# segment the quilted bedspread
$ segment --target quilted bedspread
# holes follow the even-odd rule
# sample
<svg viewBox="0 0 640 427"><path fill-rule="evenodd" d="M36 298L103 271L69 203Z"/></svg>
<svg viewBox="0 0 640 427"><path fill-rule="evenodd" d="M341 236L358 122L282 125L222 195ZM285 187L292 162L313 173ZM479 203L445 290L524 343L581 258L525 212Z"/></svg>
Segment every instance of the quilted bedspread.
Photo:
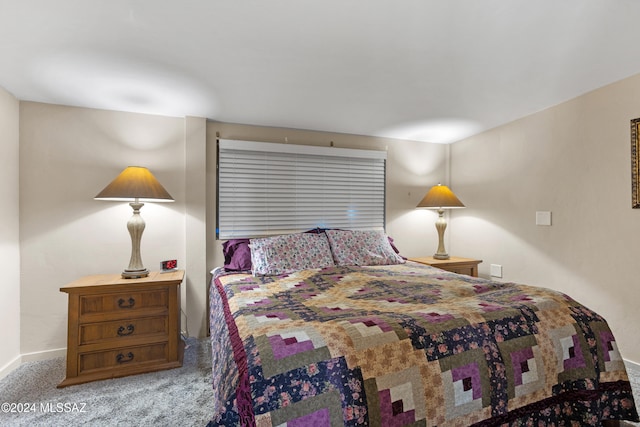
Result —
<svg viewBox="0 0 640 427"><path fill-rule="evenodd" d="M402 426L601 425L601 420L612 419L639 420L629 382L614 336L603 318L564 294L538 287L501 283L451 273L410 262L400 265L368 267L337 267L302 271L278 277L254 277L249 274L222 274L213 279L210 294L210 318L213 361L214 415L210 425L305 426Z"/></svg>

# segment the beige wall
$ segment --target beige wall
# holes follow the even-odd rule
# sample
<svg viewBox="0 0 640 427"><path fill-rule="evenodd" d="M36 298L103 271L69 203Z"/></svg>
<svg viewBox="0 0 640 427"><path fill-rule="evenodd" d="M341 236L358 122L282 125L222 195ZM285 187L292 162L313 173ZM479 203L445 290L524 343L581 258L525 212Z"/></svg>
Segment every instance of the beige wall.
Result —
<svg viewBox="0 0 640 427"><path fill-rule="evenodd" d="M637 267L640 263L640 210L631 208L630 119L640 117L640 75L605 87L570 101L452 145L451 153L452 188L468 208L454 213L449 230L452 253L484 259L479 273L488 277L490 264L501 264L504 270L504 280L549 287L565 292L605 317L611 325L624 358L640 363L640 341L637 330L640 323L640 280ZM535 211L552 211L552 227L535 226Z"/></svg>
<svg viewBox="0 0 640 427"><path fill-rule="evenodd" d="M19 187L18 183L19 173L19 102L10 94L0 87L0 149L2 153L0 157L0 198L2 205L0 209L0 257L3 263L2 279L0 283L0 324L3 325L2 342L0 349L0 379L20 362L20 262L19 239Z"/></svg>
<svg viewBox="0 0 640 427"><path fill-rule="evenodd" d="M195 336L206 335L208 270L222 263L220 242L215 240L215 196L216 132L225 138L282 142L329 145L331 140L339 147L388 149L387 229L405 255L419 255L433 252L437 238L434 226L435 213L413 209L431 184L445 180L447 147L440 145L317 132L216 123L200 118L174 118L23 102L20 106L20 242L22 259L21 352L45 357L60 354L66 345L67 295L58 291L61 286L84 275L119 272L128 265L131 244L126 225L132 209L125 203L96 201L92 198L127 165L147 165L176 200L173 204L146 204L141 213L147 224L142 241L142 257L146 268L155 269L163 259L176 258L188 272L182 291L184 312L183 329Z"/></svg>
<svg viewBox="0 0 640 427"><path fill-rule="evenodd" d="M21 353L26 354L66 348L67 299L59 287L84 275L121 272L129 263L131 241L125 224L133 212L126 202L94 201L93 197L128 165L147 166L176 201L172 203L147 203L140 212L146 223L141 246L142 259L146 268L158 270L160 260L177 258L181 265L185 265L185 144L184 119L60 106L27 102L20 102L20 205L21 287Z"/></svg>
<svg viewBox="0 0 640 427"><path fill-rule="evenodd" d="M215 240L216 207L215 203L216 151L216 135L224 139L248 140L268 142L330 146L332 141L335 147L383 150L387 150L387 185L386 214L387 234L393 237L402 254L406 256L421 256L433 254L437 247L437 235L434 224L437 214L432 211L416 210L415 207L432 185L446 181L448 149L444 145L351 135L321 132L209 122L207 130L207 162L208 192L207 221L210 234L207 244L207 263L212 268L223 263L221 242Z"/></svg>
<svg viewBox="0 0 640 427"><path fill-rule="evenodd" d="M207 335L207 329L208 305L206 289L209 278L206 255L208 236L206 214L208 195L206 154L207 144L207 121L203 118L186 117L185 122L186 164L185 170L186 186L185 190L186 208L185 224L186 228L186 263L183 264L187 272L183 294L182 303L188 318L186 323L183 317L183 328L188 323L188 333L195 336L202 337Z"/></svg>
<svg viewBox="0 0 640 427"><path fill-rule="evenodd" d="M451 146L320 132L219 123L196 118L173 118L22 102L19 109L20 245L22 284L1 288L0 311L10 323L21 322L21 349L11 331L3 331L3 341L14 345L0 349L0 368L20 353L45 352L66 347L66 295L59 292L60 286L83 275L119 272L129 263L130 239L125 225L132 212L128 204L95 201L91 198L126 166L134 164L148 166L177 201L172 204L146 204L141 213L148 224L142 240L142 257L147 268L156 268L162 259L175 258L188 270L183 302L191 335L204 336L207 313L206 289L209 269L222 263L221 242L215 239L215 138L241 139L374 149L387 150L387 229L405 256L431 255L436 249L435 212L413 209L431 185L447 181L469 208L452 213L447 248L454 255L482 258L481 275L488 276L490 263L504 265L504 279L550 287L569 293L609 319L625 358L640 362L640 345L633 331L640 320L635 304L640 298L640 288L634 270L639 252L640 210L630 209L629 120L640 115L640 77L635 77ZM17 198L18 102L5 92L0 92L0 133L7 155L2 157L3 190L9 200ZM13 204L2 211L3 224L12 224L8 253L17 259L17 207ZM535 210L553 211L553 227L539 227L534 225ZM19 271L9 269L4 276L18 283ZM20 312L4 301L18 301L21 288Z"/></svg>

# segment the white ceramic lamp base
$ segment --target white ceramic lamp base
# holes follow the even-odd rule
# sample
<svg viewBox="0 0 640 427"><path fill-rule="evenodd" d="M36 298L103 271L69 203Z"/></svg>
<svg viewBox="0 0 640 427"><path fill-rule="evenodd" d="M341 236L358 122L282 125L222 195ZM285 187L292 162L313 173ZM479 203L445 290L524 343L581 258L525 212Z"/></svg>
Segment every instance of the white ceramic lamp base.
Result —
<svg viewBox="0 0 640 427"><path fill-rule="evenodd" d="M441 208L438 212L439 216L436 222L436 228L438 233L439 241L437 252L433 256L433 258L441 260L445 260L451 258L448 254L445 249L444 240L444 234L447 224L443 214L445 213Z"/></svg>
<svg viewBox="0 0 640 427"><path fill-rule="evenodd" d="M138 202L133 202L129 204L133 209L133 215L128 221L127 225L132 241L132 248L129 266L122 273L122 278L131 279L146 277L149 275L149 272L143 265L140 253L140 246L142 234L145 228L145 223L140 214L140 210L145 204Z"/></svg>

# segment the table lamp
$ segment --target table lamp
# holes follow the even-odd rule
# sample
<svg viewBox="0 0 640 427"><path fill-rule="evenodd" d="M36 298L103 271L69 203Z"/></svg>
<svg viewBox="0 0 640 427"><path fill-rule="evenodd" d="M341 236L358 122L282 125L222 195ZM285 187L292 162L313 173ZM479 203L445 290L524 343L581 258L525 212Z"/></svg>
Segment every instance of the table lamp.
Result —
<svg viewBox="0 0 640 427"><path fill-rule="evenodd" d="M449 256L445 249L444 242L444 234L447 224L444 215L444 209L463 208L466 207L447 186L439 184L432 187L416 207L432 209L437 209L439 216L435 224L438 234L439 242L437 251L432 258L444 260L449 259Z"/></svg>
<svg viewBox="0 0 640 427"><path fill-rule="evenodd" d="M140 242L146 224L140 215L140 209L145 205L140 200L156 202L173 202L174 200L146 167L130 166L125 169L93 199L100 200L129 201L133 211L133 215L126 224L132 240L132 248L129 266L122 273L122 277L126 279L142 278L148 276L149 272L143 265L140 253Z"/></svg>

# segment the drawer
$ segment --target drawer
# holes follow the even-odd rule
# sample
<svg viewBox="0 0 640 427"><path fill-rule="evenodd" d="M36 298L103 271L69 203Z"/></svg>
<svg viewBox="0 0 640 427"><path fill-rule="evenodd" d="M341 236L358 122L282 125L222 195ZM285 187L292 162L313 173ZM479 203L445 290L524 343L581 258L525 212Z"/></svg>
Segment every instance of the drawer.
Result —
<svg viewBox="0 0 640 427"><path fill-rule="evenodd" d="M135 313L148 310L168 308L169 292L167 288L156 289L139 291L85 295L80 295L80 316L103 315L115 314L122 315L130 314L135 316Z"/></svg>
<svg viewBox="0 0 640 427"><path fill-rule="evenodd" d="M473 276L473 268L471 267L466 266L464 267L448 267L444 268L445 270L459 274L471 276Z"/></svg>
<svg viewBox="0 0 640 427"><path fill-rule="evenodd" d="M148 345L132 347L124 347L97 352L85 353L79 353L78 375L87 374L96 371L110 369L125 369L146 364L156 364L168 362L168 344L165 342Z"/></svg>
<svg viewBox="0 0 640 427"><path fill-rule="evenodd" d="M151 317L132 319L127 319L105 322L81 324L79 334L79 345L84 345L98 343L104 341L114 340L115 341L130 338L140 338L152 335L160 335L168 337L168 316L158 316L156 317Z"/></svg>

